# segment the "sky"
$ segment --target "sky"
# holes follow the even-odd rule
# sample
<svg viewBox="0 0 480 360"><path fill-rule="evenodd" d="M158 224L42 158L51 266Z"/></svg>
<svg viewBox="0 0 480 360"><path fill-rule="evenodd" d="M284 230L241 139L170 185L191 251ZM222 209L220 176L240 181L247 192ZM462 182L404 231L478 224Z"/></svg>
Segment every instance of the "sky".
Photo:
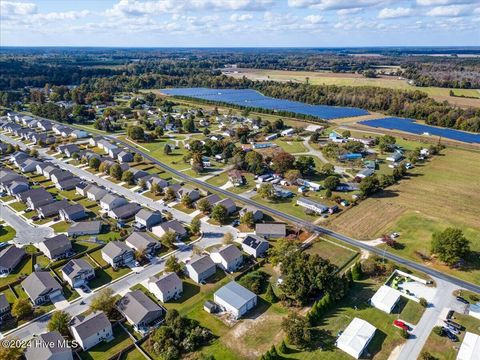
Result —
<svg viewBox="0 0 480 360"><path fill-rule="evenodd" d="M480 46L480 0L244 0L0 0L0 46L95 46L128 47L351 47L374 46Z"/></svg>

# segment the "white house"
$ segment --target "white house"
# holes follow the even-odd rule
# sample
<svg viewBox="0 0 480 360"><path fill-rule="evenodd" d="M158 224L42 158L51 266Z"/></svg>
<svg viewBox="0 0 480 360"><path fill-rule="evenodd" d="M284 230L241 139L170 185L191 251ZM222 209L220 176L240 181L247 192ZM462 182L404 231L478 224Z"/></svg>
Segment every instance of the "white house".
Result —
<svg viewBox="0 0 480 360"><path fill-rule="evenodd" d="M106 315L102 312L93 312L86 316L80 315L73 318L70 323L70 331L75 340L77 341L83 350L87 350L103 341L110 341L113 337L113 333L111 324Z"/></svg>
<svg viewBox="0 0 480 360"><path fill-rule="evenodd" d="M255 257L256 258L261 257L265 254L269 247L269 243L265 240L258 236L254 235L247 235L242 242L242 250L246 253Z"/></svg>
<svg viewBox="0 0 480 360"><path fill-rule="evenodd" d="M114 209L123 205L127 204L127 200L125 198L114 195L110 193L109 193L102 197L100 201L100 205L103 210L106 211L110 211Z"/></svg>
<svg viewBox="0 0 480 360"><path fill-rule="evenodd" d="M286 136L290 136L294 134L295 130L292 128L288 128L290 129L286 129L282 131L281 130L281 135L282 137Z"/></svg>
<svg viewBox="0 0 480 360"><path fill-rule="evenodd" d="M196 282L200 283L204 281L209 277L215 274L216 270L216 266L209 256L203 255L192 259L186 266L186 270L190 278Z"/></svg>
<svg viewBox="0 0 480 360"><path fill-rule="evenodd" d="M337 340L336 345L338 348L355 358L358 359L364 351L374 336L376 328L366 321L359 318L354 318L340 336Z"/></svg>
<svg viewBox="0 0 480 360"><path fill-rule="evenodd" d="M401 293L397 290L389 286L382 285L373 296L370 301L371 305L387 313L391 313L394 308L400 299Z"/></svg>
<svg viewBox="0 0 480 360"><path fill-rule="evenodd" d="M95 277L95 271L92 265L83 259L73 259L68 262L61 270L63 279L69 283L73 288L82 286Z"/></svg>
<svg viewBox="0 0 480 360"><path fill-rule="evenodd" d="M211 252L210 256L214 263L224 270L229 272L233 272L237 270L241 265L243 261L243 256L240 250L234 245L230 244L231 245L226 245L216 251Z"/></svg>
<svg viewBox="0 0 480 360"><path fill-rule="evenodd" d="M183 284L181 280L176 273L170 272L162 274L160 277L151 277L148 282L148 290L164 303L170 300L170 299L180 297L183 291Z"/></svg>
<svg viewBox="0 0 480 360"><path fill-rule="evenodd" d="M224 309L227 312L237 319L241 317L257 305L257 295L240 285L234 281L232 281L222 287L214 293L214 302Z"/></svg>

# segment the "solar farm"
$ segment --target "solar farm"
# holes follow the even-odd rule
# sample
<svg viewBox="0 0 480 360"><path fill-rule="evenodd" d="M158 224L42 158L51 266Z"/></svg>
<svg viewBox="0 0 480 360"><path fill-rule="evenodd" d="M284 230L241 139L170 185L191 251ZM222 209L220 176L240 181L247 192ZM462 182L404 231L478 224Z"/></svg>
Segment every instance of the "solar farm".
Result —
<svg viewBox="0 0 480 360"><path fill-rule="evenodd" d="M386 118L362 121L358 123L360 124L372 127L403 131L406 132L419 135L425 134L426 135L433 135L443 137L449 139L467 143L480 143L480 134L475 134L452 129L442 128L417 123L414 119L390 117Z"/></svg>
<svg viewBox="0 0 480 360"><path fill-rule="evenodd" d="M268 97L254 90L248 89L220 89L198 88L174 88L172 89L162 89L161 92L167 95L176 96L182 96L218 102L240 106L251 107L279 111L283 111L315 117L327 120L368 115L368 111L358 108L329 106L327 105L312 105L299 102Z"/></svg>

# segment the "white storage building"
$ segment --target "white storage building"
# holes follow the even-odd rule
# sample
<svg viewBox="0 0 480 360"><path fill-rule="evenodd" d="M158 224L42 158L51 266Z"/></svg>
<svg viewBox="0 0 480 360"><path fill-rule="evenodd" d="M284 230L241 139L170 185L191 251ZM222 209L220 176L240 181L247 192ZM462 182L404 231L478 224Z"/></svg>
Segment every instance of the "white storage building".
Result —
<svg viewBox="0 0 480 360"><path fill-rule="evenodd" d="M393 309L400 299L401 293L397 290L385 285L382 285L370 300L371 305L378 309L383 311L387 313L391 313Z"/></svg>
<svg viewBox="0 0 480 360"><path fill-rule="evenodd" d="M358 318L354 318L340 336L337 340L336 344L338 348L355 358L358 359L364 351L374 336L376 328L366 321Z"/></svg>
<svg viewBox="0 0 480 360"><path fill-rule="evenodd" d="M466 332L465 336L459 351L457 355L457 360L474 360L479 358L480 350L480 336L474 333Z"/></svg>

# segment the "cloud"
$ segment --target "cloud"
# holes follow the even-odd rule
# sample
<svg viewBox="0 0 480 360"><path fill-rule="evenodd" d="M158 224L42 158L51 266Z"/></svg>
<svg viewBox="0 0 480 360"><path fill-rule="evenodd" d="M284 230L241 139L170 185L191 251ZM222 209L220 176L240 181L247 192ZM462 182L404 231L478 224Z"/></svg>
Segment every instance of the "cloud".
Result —
<svg viewBox="0 0 480 360"><path fill-rule="evenodd" d="M288 0L288 4L290 7L305 8L315 8L325 10L333 10L352 9L370 7L376 6L381 4L387 2L386 0L358 0L354 1L348 0Z"/></svg>
<svg viewBox="0 0 480 360"><path fill-rule="evenodd" d="M230 21L235 22L241 22L251 20L253 19L253 15L249 14L239 14L235 13L230 16Z"/></svg>
<svg viewBox="0 0 480 360"><path fill-rule="evenodd" d="M304 19L307 23L314 24L319 24L324 22L324 20L323 16L317 15L309 15L304 18Z"/></svg>
<svg viewBox="0 0 480 360"><path fill-rule="evenodd" d="M34 14L37 10L37 6L33 3L14 2L10 1L6 1L2 0L0 3L0 15L2 18L6 18L17 15L21 16Z"/></svg>
<svg viewBox="0 0 480 360"><path fill-rule="evenodd" d="M428 11L426 15L433 17L455 17L469 15L471 14L471 12L467 6L453 5L449 5L451 6L441 6L435 7Z"/></svg>
<svg viewBox="0 0 480 360"><path fill-rule="evenodd" d="M412 15L413 11L413 9L409 8L397 7L399 8L385 8L381 10L378 14L378 18L383 19L392 19L406 17Z"/></svg>
<svg viewBox="0 0 480 360"><path fill-rule="evenodd" d="M469 4L478 3L478 0L416 0L417 5L424 6L441 6L459 4Z"/></svg>
<svg viewBox="0 0 480 360"><path fill-rule="evenodd" d="M78 12L74 11L62 12L40 13L35 14L31 16L31 20L36 21L47 21L47 22L51 21L74 20L82 18L88 16L91 12L87 10L83 10Z"/></svg>

